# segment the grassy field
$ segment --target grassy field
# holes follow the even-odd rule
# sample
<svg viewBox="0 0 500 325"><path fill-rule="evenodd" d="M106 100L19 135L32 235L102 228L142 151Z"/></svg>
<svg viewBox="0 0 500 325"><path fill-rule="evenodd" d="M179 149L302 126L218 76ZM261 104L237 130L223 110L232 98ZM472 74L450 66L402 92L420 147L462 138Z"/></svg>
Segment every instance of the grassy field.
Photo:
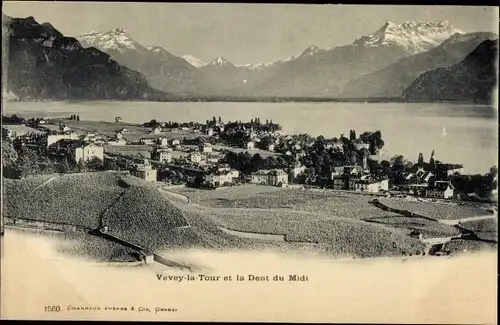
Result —
<svg viewBox="0 0 500 325"><path fill-rule="evenodd" d="M105 153L112 153L119 154L132 155L137 156L139 153L149 158L149 153L153 148L153 146L147 145L105 145L104 148ZM189 153L178 151L169 152L173 158L178 158L189 155Z"/></svg>
<svg viewBox="0 0 500 325"><path fill-rule="evenodd" d="M422 215L437 219L445 219L450 220L483 215L487 214L485 210L472 206L451 204L432 202L414 202L402 199L380 199L380 202L392 208L406 210Z"/></svg>
<svg viewBox="0 0 500 325"><path fill-rule="evenodd" d="M160 134L150 134L152 128L146 128L136 124L122 123L99 121L90 121L62 120L54 119L57 128L58 121L66 125L77 133L82 134L89 132L96 132L110 137L114 137L117 131L121 130L123 128L127 128L129 132L123 133L123 137L128 141L133 142L139 141L140 138L153 136L154 137L166 137L169 139L195 138L201 135L187 131L173 132L164 132Z"/></svg>
<svg viewBox="0 0 500 325"><path fill-rule="evenodd" d="M150 152L153 148L152 146L146 145L105 145L104 148L104 152L106 153L110 153L136 156L139 154L145 155L144 156L149 158Z"/></svg>
<svg viewBox="0 0 500 325"><path fill-rule="evenodd" d="M216 150L228 150L236 153L247 152L252 156L258 153L259 154L264 158L270 156L278 156L282 154L271 151L258 149L250 149L242 148L232 147L221 145L215 145L212 147Z"/></svg>

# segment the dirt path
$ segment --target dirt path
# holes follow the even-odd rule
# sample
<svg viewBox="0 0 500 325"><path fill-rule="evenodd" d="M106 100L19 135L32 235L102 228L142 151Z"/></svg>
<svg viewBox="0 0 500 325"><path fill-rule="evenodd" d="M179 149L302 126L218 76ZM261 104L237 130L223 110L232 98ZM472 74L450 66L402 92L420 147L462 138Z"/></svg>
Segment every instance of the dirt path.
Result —
<svg viewBox="0 0 500 325"><path fill-rule="evenodd" d="M43 183L32 190L32 192L34 192L38 189L48 184L56 179L60 178L58 177L60 176L54 176L52 177Z"/></svg>
<svg viewBox="0 0 500 325"><path fill-rule="evenodd" d="M441 223L453 226L453 225L457 225L464 222L475 221L491 219L493 219L497 218L497 215L484 215L482 216L468 217L459 219L449 220L443 220L445 219L437 220Z"/></svg>

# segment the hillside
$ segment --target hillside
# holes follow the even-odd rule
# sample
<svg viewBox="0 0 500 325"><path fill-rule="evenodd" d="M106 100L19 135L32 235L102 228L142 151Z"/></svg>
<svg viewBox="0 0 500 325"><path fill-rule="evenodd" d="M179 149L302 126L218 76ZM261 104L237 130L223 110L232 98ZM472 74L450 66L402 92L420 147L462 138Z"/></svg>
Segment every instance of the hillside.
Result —
<svg viewBox="0 0 500 325"><path fill-rule="evenodd" d="M346 98L357 97L397 97L401 96L403 92L418 76L425 72L449 66L460 62L482 42L488 39L495 39L497 36L491 33L477 33L461 34L457 33L443 42L438 46L427 51L403 58L381 70L361 76L349 82L344 88L340 97Z"/></svg>
<svg viewBox="0 0 500 325"><path fill-rule="evenodd" d="M72 99L95 100L105 99L122 100L136 100L167 99L168 95L151 87L145 77L141 74L128 68L121 66L108 55L94 48L83 48L75 38L65 36L48 23L39 24L33 17L23 18L13 18L3 15L2 22L2 39L6 41L3 47L8 47L7 60L7 92L12 92L22 100L63 100Z"/></svg>
<svg viewBox="0 0 500 325"><path fill-rule="evenodd" d="M152 184L135 177L109 172L97 172L97 173L31 176L21 180L3 178L3 198L2 202L4 215L13 218L23 218L76 225L93 229L98 227L100 217L109 227L109 233L123 239L156 251L175 248L248 248L257 246L254 242L225 234L207 217L194 215L178 209ZM130 255L129 250L111 243L105 243L100 249L98 243L103 241L83 233L64 233L63 238L75 241L75 248L68 247L64 250L81 255L95 259L101 259L106 256L125 257Z"/></svg>
<svg viewBox="0 0 500 325"><path fill-rule="evenodd" d="M404 91L403 96L406 101L416 102L451 101L480 102L490 102L492 99L492 93L498 82L497 76L498 44L498 40L486 40L470 53L465 59L458 63L449 67L438 69L424 73L419 77Z"/></svg>
<svg viewBox="0 0 500 325"><path fill-rule="evenodd" d="M135 40L124 29L117 29L103 33L94 32L82 35L77 38L84 48L94 47L108 54L120 64L144 74L153 87L173 94L182 95L189 95L202 92L204 88L201 83L198 69L182 58L174 55L163 48L158 46L144 46Z"/></svg>

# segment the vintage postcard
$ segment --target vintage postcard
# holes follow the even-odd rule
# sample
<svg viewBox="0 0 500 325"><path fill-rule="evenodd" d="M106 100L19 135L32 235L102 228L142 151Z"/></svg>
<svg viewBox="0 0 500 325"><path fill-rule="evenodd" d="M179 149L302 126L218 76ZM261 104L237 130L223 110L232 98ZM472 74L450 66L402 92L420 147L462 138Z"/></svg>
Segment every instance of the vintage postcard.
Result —
<svg viewBox="0 0 500 325"><path fill-rule="evenodd" d="M2 9L2 74L1 319L54 320L242 321L494 324L497 318L498 29L499 7L283 4L47 2L4 2Z"/></svg>

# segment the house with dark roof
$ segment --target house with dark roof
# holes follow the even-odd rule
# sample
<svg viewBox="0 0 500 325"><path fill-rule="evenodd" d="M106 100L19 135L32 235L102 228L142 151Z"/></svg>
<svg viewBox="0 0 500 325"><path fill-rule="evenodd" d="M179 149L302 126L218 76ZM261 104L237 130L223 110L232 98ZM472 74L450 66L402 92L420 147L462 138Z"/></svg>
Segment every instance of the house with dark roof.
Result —
<svg viewBox="0 0 500 325"><path fill-rule="evenodd" d="M251 182L257 184L275 186L280 186L288 184L288 174L284 170L278 169L271 170L260 170L256 172L251 175Z"/></svg>
<svg viewBox="0 0 500 325"><path fill-rule="evenodd" d="M437 198L446 199L453 198L455 193L453 186L450 181L436 181L433 188L427 188L425 192L425 196L431 198Z"/></svg>

